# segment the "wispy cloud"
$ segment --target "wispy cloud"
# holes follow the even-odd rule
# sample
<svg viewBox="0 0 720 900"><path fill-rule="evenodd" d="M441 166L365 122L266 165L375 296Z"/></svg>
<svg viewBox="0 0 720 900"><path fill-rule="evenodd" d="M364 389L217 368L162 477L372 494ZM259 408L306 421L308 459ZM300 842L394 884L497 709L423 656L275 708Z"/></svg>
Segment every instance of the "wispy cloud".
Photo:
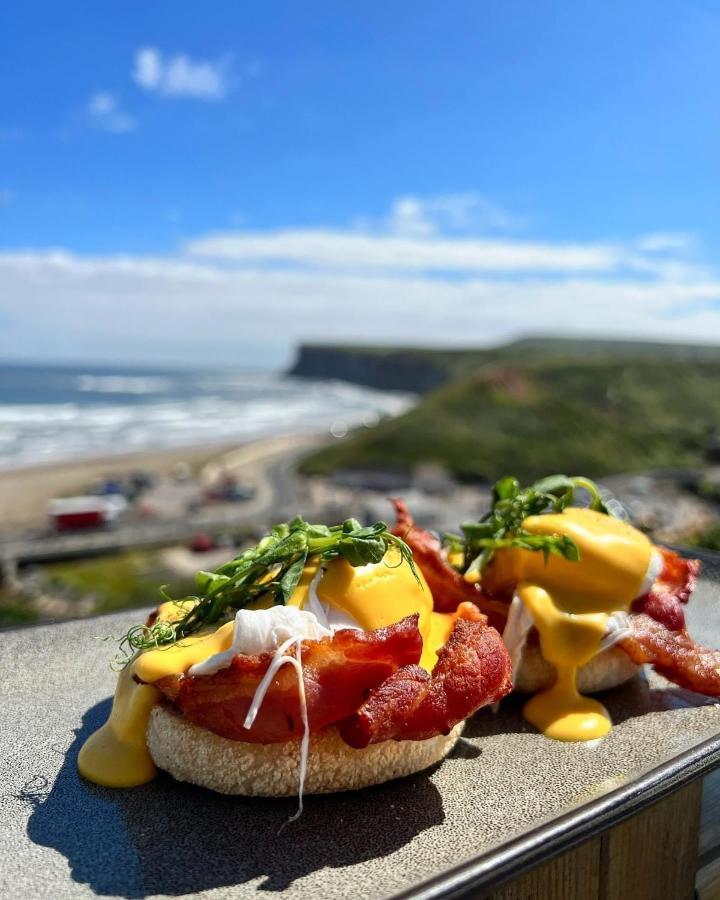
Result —
<svg viewBox="0 0 720 900"><path fill-rule="evenodd" d="M133 131L136 127L135 119L121 108L115 96L108 92L100 91L93 94L90 98L87 105L87 113L93 126L114 134L121 134Z"/></svg>
<svg viewBox="0 0 720 900"><path fill-rule="evenodd" d="M619 268L629 258L626 249L606 244L558 244L480 239L462 239L443 236L410 236L380 235L341 230L296 229L271 232L220 232L189 241L183 249L191 256L249 264L256 263L292 264L300 268L364 271L381 270L404 272L452 271L460 273L485 272L537 272L610 271Z"/></svg>
<svg viewBox="0 0 720 900"><path fill-rule="evenodd" d="M638 249L642 252L654 253L657 252L662 253L668 251L686 251L692 248L695 242L693 236L683 232L657 232L645 235L638 239L637 244Z"/></svg>
<svg viewBox="0 0 720 900"><path fill-rule="evenodd" d="M625 336L705 342L720 332L720 278L681 284L671 280L609 279L599 276L484 278L453 279L409 274L398 276L368 273L296 272L253 267L239 269L181 258L93 257L43 251L0 254L0 312L14 315L14 331L0 333L0 354L32 353L39 324L47 321L48 310L61 308L64 314L57 322L56 345L76 355L100 356L112 346L116 357L136 358L139 346L165 358L180 356L179 348L192 346L194 358L237 363L239 348L272 340L287 353L291 345L302 339L437 345L484 345L531 333Z"/></svg>
<svg viewBox="0 0 720 900"><path fill-rule="evenodd" d="M14 201L16 196L15 191L10 188L4 187L0 187L0 207L9 205Z"/></svg>
<svg viewBox="0 0 720 900"><path fill-rule="evenodd" d="M136 54L132 74L134 81L143 89L163 96L192 98L202 100L219 100L224 98L229 90L229 73L227 60L212 61L194 60L184 54L165 56L155 47L145 47L138 50Z"/></svg>
<svg viewBox="0 0 720 900"><path fill-rule="evenodd" d="M383 224L392 233L404 236L426 237L445 232L482 232L513 231L523 226L523 221L477 193L463 192L424 197L413 195L406 195L396 198Z"/></svg>
<svg viewBox="0 0 720 900"><path fill-rule="evenodd" d="M707 271L693 259L694 243L691 236L678 233L654 233L623 241L553 242L523 239L498 234L517 226L520 220L473 192L425 197L406 195L394 199L386 216L378 219L359 218L351 228L317 229L305 228L270 231L231 230L208 234L187 242L183 250L190 257L247 266L256 264L349 273L425 273L434 277L439 273L461 278L481 274L515 277L533 273L551 277L588 273L616 277L627 274L644 278L660 277L680 281L707 277Z"/></svg>
<svg viewBox="0 0 720 900"><path fill-rule="evenodd" d="M361 271L380 270L402 272L542 272L611 271L630 266L646 272L661 261L653 254L643 254L637 243L622 246L611 243L551 243L485 236L488 231L497 232L518 227L519 219L474 192L424 197L404 195L393 200L387 214L380 218L357 217L350 228L319 229L307 228L254 232L248 230L215 232L190 241L182 248L188 256L233 262L237 264L278 264L303 268Z"/></svg>
<svg viewBox="0 0 720 900"><path fill-rule="evenodd" d="M237 363L238 347L273 345L275 355L264 360L278 363L294 342L304 339L442 345L487 344L530 333L621 336L705 342L720 334L720 274L696 266L685 254L693 242L665 241L646 235L621 241L570 243L456 237L444 232L401 237L386 226L384 232L359 233L350 229L261 232L236 231L199 237L166 258L131 255L96 256L57 251L0 252L0 316L13 314L13 329L0 329L0 355L37 352L35 338L50 309L62 308L55 345L75 354L136 357L142 346L149 357L170 359L191 346L194 358Z"/></svg>

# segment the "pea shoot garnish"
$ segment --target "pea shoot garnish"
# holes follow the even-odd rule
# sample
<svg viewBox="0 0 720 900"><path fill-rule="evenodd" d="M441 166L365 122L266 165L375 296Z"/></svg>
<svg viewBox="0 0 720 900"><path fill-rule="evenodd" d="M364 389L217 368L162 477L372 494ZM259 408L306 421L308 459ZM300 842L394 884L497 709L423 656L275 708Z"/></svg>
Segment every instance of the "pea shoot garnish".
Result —
<svg viewBox="0 0 720 900"><path fill-rule="evenodd" d="M567 535L533 535L523 527L524 520L529 516L552 512L561 512L575 500L578 489L589 494L590 508L610 515L597 485L589 479L579 476L551 475L523 489L513 476L504 477L494 485L492 508L480 521L461 524L462 535L448 534L444 536L444 543L450 554L461 555L463 560L462 570L468 579L479 579L485 566L489 564L498 549L515 548L541 552L546 556L557 555L576 562L581 554L576 543Z"/></svg>
<svg viewBox="0 0 720 900"><path fill-rule="evenodd" d="M200 571L196 576L197 595L173 601L177 611L169 620L165 617L148 626L139 625L132 628L121 638L119 659L120 665L128 661L136 651L167 647L208 627L230 620L238 610L260 599L274 605L286 605L299 582L308 560L312 559L321 564L341 557L354 567L382 562L388 550L395 549L398 555L398 566L407 561L418 582L419 578L410 549L402 539L391 533L382 521L366 527L353 518L333 527L309 523L299 516L289 522L277 525L255 545L212 572ZM163 590L164 599L172 600Z"/></svg>

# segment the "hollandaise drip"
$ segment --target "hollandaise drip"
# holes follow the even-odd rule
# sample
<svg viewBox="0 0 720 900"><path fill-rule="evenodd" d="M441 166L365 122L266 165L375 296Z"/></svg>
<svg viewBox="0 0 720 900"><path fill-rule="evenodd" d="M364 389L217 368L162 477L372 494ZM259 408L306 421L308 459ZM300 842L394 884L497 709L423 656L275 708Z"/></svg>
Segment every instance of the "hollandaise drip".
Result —
<svg viewBox="0 0 720 900"><path fill-rule="evenodd" d="M557 673L555 684L549 689L536 695L524 706L523 715L548 737L564 741L592 740L606 735L612 726L609 716L601 704L580 694L576 687L577 670L596 655L606 630L608 615L604 613L588 613L576 614L564 612L558 609L549 593L537 585L521 584L517 590L518 597L529 611L539 633L542 652L546 660L555 666Z"/></svg>
<svg viewBox="0 0 720 900"><path fill-rule="evenodd" d="M149 782L156 776L157 770L148 750L146 742L146 732L151 710L160 697L160 691L151 685L140 685L134 679L132 665L128 665L120 674L110 715L107 722L83 744L78 757L78 767L81 774L93 783L113 788L134 787Z"/></svg>
<svg viewBox="0 0 720 900"><path fill-rule="evenodd" d="M135 787L146 783L154 778L157 771L147 748L146 735L152 707L161 699L161 692L152 684L163 677L181 673L197 662L226 649L232 639L232 623L227 623L212 633L190 637L170 647L144 652L129 662L119 674L111 713L106 723L85 742L78 757L78 768L83 776L94 783L109 787ZM161 609L161 615L168 612Z"/></svg>
<svg viewBox="0 0 720 900"><path fill-rule="evenodd" d="M576 682L577 671L603 649L622 636L623 618L633 600L647 589L647 578L654 579L655 553L647 537L626 523L589 509L568 508L562 513L528 517L522 525L531 534L560 534L570 536L579 548L580 560L573 561L522 549L499 551L497 563L514 574L517 583L516 598L528 612L538 633L543 656L557 671L556 681L551 688L534 696L524 707L524 716L548 737L568 741L591 740L606 735L612 726L608 713L601 704L580 694Z"/></svg>

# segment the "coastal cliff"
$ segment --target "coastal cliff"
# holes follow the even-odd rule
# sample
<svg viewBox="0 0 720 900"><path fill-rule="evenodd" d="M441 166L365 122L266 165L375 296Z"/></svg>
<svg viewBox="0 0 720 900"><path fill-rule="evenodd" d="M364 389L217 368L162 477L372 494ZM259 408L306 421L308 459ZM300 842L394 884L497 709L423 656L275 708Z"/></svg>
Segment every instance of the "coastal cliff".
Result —
<svg viewBox="0 0 720 900"><path fill-rule="evenodd" d="M424 393L447 382L453 376L444 358L448 355L441 352L421 350L393 350L381 351L371 348L302 344L299 349L297 357L288 374L294 376L323 379L336 379L384 390L393 390Z"/></svg>
<svg viewBox="0 0 720 900"><path fill-rule="evenodd" d="M627 360L631 364L640 361L666 361L670 363L720 362L720 347L614 340L537 337L521 339L503 346L481 349L443 349L361 346L303 343L298 349L296 359L287 374L300 377L340 380L384 390L397 390L424 394L434 389L481 373L485 367L521 367L554 364Z"/></svg>

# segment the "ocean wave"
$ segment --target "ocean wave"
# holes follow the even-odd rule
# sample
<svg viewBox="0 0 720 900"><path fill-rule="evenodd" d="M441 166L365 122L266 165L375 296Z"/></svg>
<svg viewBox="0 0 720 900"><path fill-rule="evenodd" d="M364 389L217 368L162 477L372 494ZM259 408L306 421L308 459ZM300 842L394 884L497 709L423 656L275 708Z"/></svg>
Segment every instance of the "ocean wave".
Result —
<svg viewBox="0 0 720 900"><path fill-rule="evenodd" d="M169 377L152 376L102 375L82 374L75 378L75 386L79 391L106 394L122 394L139 395L165 393L171 389L174 384Z"/></svg>
<svg viewBox="0 0 720 900"><path fill-rule="evenodd" d="M414 401L410 395L382 392L340 382L313 382L270 376L249 377L244 376L185 378L182 396L179 389L161 399L148 395L141 403L133 400L100 403L90 398L69 403L0 403L0 467L5 469L27 464L95 457L137 450L169 448L252 439L282 434L324 431L339 434L351 428L372 424L385 416L394 416L404 411ZM149 377L132 377L138 382L153 380Z"/></svg>
<svg viewBox="0 0 720 900"><path fill-rule="evenodd" d="M47 424L63 422L70 422L78 417L81 413L81 406L70 403L62 404L0 404L0 428L9 424L25 425L38 424Z"/></svg>

